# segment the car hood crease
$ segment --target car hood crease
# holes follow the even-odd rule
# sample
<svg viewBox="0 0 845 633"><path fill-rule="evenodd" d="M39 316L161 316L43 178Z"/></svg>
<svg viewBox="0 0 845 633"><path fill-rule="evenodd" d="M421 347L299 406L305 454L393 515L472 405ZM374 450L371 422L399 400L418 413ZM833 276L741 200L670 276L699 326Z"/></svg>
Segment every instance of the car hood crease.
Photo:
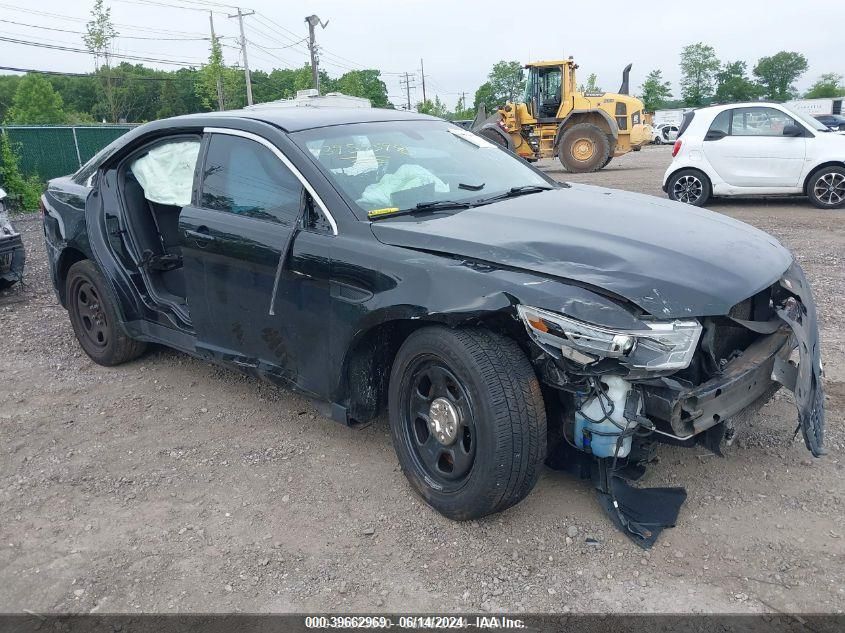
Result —
<svg viewBox="0 0 845 633"><path fill-rule="evenodd" d="M371 225L376 238L387 244L474 259L592 285L625 298L656 317L673 318L727 314L731 307L776 282L792 261L791 255L775 238L748 225L719 214L649 196L575 184L572 188L534 194L469 209L443 217L385 220Z"/></svg>

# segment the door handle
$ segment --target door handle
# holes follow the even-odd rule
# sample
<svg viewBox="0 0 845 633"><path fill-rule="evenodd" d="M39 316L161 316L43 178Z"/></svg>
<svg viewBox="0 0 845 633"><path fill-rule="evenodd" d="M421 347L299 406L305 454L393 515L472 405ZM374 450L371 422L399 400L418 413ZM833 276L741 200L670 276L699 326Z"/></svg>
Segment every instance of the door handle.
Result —
<svg viewBox="0 0 845 633"><path fill-rule="evenodd" d="M202 242L210 242L216 240L214 236L210 234L208 228L204 226L200 226L195 230L186 229L185 232L186 237Z"/></svg>

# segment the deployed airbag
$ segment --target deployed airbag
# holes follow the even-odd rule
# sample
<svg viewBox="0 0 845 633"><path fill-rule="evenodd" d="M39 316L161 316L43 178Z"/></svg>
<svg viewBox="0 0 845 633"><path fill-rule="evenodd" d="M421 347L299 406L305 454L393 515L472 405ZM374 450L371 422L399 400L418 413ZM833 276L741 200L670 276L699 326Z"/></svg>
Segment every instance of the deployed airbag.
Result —
<svg viewBox="0 0 845 633"><path fill-rule="evenodd" d="M144 191L144 196L149 201L167 205L186 206L190 203L194 172L200 147L200 141L190 140L168 143L155 147L131 163L131 169Z"/></svg>
<svg viewBox="0 0 845 633"><path fill-rule="evenodd" d="M449 186L427 169L418 165L406 164L399 167L393 174L386 174L376 183L367 186L364 190L358 204L367 207L376 208L392 206L393 194L406 190L413 189L427 185L434 185L434 192L449 193Z"/></svg>

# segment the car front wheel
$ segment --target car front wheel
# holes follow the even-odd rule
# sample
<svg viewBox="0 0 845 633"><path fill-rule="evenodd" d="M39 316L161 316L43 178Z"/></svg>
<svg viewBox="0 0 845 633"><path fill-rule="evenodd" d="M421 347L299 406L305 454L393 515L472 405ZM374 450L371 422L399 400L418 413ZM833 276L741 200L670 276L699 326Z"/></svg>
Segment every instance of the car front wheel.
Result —
<svg viewBox="0 0 845 633"><path fill-rule="evenodd" d="M709 200L711 193L711 185L709 180L706 175L699 171L694 169L684 169L673 175L668 182L667 191L669 198L676 201L697 206L702 206Z"/></svg>
<svg viewBox="0 0 845 633"><path fill-rule="evenodd" d="M827 209L836 209L845 207L845 167L831 166L822 169L812 175L808 184L807 193L809 199L816 207Z"/></svg>
<svg viewBox="0 0 845 633"><path fill-rule="evenodd" d="M123 363L140 356L146 348L146 343L129 338L121 329L118 323L118 314L107 290L105 279L91 260L84 260L74 264L69 269L66 281L66 302L73 329L82 348L91 359L100 365L111 366Z"/></svg>
<svg viewBox="0 0 845 633"><path fill-rule="evenodd" d="M392 439L403 471L414 488L431 506L450 519L467 520L501 511L519 502L530 492L536 482L546 451L546 416L539 384L529 360L514 341L484 329L456 329L434 326L417 330L402 345L393 364L389 389L389 414Z"/></svg>

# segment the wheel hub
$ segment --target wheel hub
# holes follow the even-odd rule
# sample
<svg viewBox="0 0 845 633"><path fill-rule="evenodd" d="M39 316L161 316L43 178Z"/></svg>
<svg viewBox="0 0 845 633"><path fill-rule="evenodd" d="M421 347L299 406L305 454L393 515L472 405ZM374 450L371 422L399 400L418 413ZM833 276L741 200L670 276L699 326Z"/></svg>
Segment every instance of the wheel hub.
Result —
<svg viewBox="0 0 845 633"><path fill-rule="evenodd" d="M594 150L592 142L588 139L578 139L573 145L572 152L573 156L580 161L584 161L588 160L593 156Z"/></svg>
<svg viewBox="0 0 845 633"><path fill-rule="evenodd" d="M447 399L442 397L438 397L432 401L429 412L429 427L431 432L441 445L448 446L455 442L460 424L460 418L459 413L455 406Z"/></svg>

